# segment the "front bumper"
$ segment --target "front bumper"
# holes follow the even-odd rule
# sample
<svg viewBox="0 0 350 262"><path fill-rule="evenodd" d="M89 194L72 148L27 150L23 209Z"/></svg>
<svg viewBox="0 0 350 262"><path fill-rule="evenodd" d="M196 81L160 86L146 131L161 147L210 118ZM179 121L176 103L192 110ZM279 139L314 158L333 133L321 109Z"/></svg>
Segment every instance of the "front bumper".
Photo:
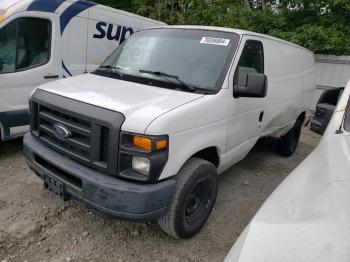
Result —
<svg viewBox="0 0 350 262"><path fill-rule="evenodd" d="M105 175L84 166L66 157L47 147L36 138L29 133L24 136L23 148L27 164L37 175L43 179L48 175L64 185L65 195L67 200L72 200L90 209L96 213L109 217L127 219L141 221L147 221L156 219L164 214L175 189L175 179L173 178L153 184L143 184L125 181L115 177Z"/></svg>

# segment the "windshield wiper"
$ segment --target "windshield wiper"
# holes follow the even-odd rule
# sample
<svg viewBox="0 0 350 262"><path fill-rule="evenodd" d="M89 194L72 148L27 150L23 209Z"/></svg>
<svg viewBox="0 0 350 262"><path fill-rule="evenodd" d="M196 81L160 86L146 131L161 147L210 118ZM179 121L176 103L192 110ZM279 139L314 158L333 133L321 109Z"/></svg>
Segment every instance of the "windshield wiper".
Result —
<svg viewBox="0 0 350 262"><path fill-rule="evenodd" d="M98 68L105 68L110 69L114 72L116 72L119 76L119 77L123 78L124 74L123 76L123 73L119 72L123 69L117 66L105 65L103 65Z"/></svg>
<svg viewBox="0 0 350 262"><path fill-rule="evenodd" d="M151 74L165 78L168 80L167 78L175 79L176 80L184 87L192 92L196 90L196 87L193 86L185 82L179 78L179 76L168 74L164 72L158 71L143 70L139 70L140 73L144 73Z"/></svg>

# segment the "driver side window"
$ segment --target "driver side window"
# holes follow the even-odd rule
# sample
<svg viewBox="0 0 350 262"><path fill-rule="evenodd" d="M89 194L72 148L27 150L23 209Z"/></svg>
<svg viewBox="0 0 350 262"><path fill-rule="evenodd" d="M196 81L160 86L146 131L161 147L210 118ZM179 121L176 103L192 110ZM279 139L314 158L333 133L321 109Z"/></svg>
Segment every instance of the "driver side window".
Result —
<svg viewBox="0 0 350 262"><path fill-rule="evenodd" d="M260 41L252 40L245 41L246 42L235 73L234 78L234 84L241 86L246 86L247 82L247 77L249 73L264 73L264 56L263 45Z"/></svg>
<svg viewBox="0 0 350 262"><path fill-rule="evenodd" d="M11 22L11 23L0 29L0 74L7 73L11 73L37 67L45 64L49 61L50 57L51 31L51 23L49 20L36 18L21 18Z"/></svg>
<svg viewBox="0 0 350 262"><path fill-rule="evenodd" d="M16 49L16 24L17 23L13 22L1 29L0 34L0 73L10 73L15 71Z"/></svg>

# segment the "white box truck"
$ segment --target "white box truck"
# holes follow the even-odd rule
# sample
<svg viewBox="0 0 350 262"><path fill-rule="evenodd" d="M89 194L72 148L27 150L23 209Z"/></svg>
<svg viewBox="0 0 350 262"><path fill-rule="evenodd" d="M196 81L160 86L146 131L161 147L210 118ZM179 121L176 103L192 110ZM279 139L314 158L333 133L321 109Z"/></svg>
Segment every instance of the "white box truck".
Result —
<svg viewBox="0 0 350 262"><path fill-rule="evenodd" d="M92 71L98 67L115 48L135 31L141 28L165 24L153 20L85 1L63 0L0 0L0 132L2 141L21 136L24 132L29 130L28 97L31 91L39 85L57 79Z"/></svg>
<svg viewBox="0 0 350 262"><path fill-rule="evenodd" d="M313 100L315 63L313 53L301 47L269 36L239 30L211 27L179 26L140 30L124 42L95 72L49 83L39 87L31 96L31 132L24 136L24 151L28 165L44 182L44 186L65 200L73 200L97 212L114 217L138 220L157 220L164 231L176 238L188 238L197 233L205 223L212 211L218 190L218 175L245 157L260 137L268 136L278 137L278 151L285 156L292 155L298 144L302 124L308 115Z"/></svg>

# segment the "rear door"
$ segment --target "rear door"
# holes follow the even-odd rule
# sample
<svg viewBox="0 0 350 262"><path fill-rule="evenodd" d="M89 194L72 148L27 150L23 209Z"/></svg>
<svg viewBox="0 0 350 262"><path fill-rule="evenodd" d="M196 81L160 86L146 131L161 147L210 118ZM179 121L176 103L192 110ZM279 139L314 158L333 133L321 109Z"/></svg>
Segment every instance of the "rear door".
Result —
<svg viewBox="0 0 350 262"><path fill-rule="evenodd" d="M0 57L1 61L0 70L0 120L4 130L2 135L7 138L18 135L26 130L28 123L28 98L31 91L37 86L56 79L61 76L60 66L57 57L60 51L60 44L59 33L57 29L58 19L55 14L39 13L35 16L26 16L22 14L12 17L11 20L3 22L0 26Z"/></svg>

